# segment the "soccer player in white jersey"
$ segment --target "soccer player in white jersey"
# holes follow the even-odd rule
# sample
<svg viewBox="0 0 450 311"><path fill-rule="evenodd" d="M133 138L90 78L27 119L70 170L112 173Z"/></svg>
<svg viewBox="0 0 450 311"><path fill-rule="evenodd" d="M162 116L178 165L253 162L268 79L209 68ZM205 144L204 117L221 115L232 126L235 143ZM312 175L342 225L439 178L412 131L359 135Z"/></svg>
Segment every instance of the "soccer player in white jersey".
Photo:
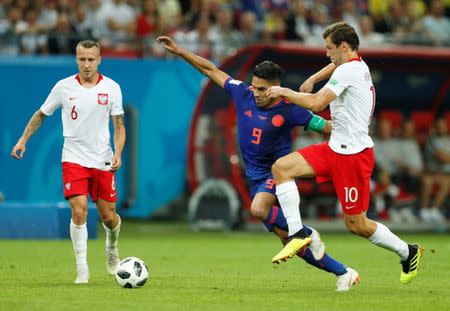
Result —
<svg viewBox="0 0 450 311"><path fill-rule="evenodd" d="M368 133L368 129L375 105L375 93L369 68L357 53L359 42L358 36L353 28L344 22L329 25L323 35L326 45L326 53L332 63L307 79L298 92L275 85L269 89L270 97L275 98L281 96L298 105L316 112L322 110L330 104L332 127L330 142L309 146L278 159L272 167L272 171L276 185L278 199L288 223L290 242L272 259L276 263L289 259L306 245L299 208L300 198L294 178L299 177L315 176L318 182L332 181L343 210L345 224L352 233L367 238L374 244L397 253L401 259L402 269L400 279L401 283L409 283L416 277L419 261L424 249L418 244L409 245L391 232L385 225L371 220L365 216L369 205L370 179L374 166L373 143ZM329 78L328 83L316 93L311 93L314 83Z"/></svg>
<svg viewBox="0 0 450 311"><path fill-rule="evenodd" d="M87 218L88 196L95 202L106 232L106 261L108 273L113 274L116 266L119 261L118 242L121 220L116 211L117 192L114 172L121 168L121 156L125 142L124 112L122 106L122 93L119 85L109 78L102 75L98 72L98 66L101 62L100 49L100 44L94 41L86 40L78 43L76 50L76 61L78 65L79 73L61 80L54 86L43 105L32 116L17 143L10 154L19 161L23 156L26 149L26 144L29 139L39 128L46 117L52 115L56 109L61 108L64 142L62 153L62 168L64 195L69 202L72 210L72 217L70 225L70 234L76 259L77 273L76 284L89 283L89 271L87 263L87 231L86 222ZM114 132L114 153L110 143L109 120L112 116Z"/></svg>

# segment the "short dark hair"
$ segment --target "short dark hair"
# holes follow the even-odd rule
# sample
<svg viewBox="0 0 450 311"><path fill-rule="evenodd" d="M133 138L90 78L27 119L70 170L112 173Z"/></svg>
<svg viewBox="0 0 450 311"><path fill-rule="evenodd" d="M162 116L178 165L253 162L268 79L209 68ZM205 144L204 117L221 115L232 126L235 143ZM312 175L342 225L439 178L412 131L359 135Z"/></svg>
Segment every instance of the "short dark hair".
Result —
<svg viewBox="0 0 450 311"><path fill-rule="evenodd" d="M333 44L337 46L343 42L347 42L352 49L352 50L357 51L359 46L359 38L354 28L347 24L346 22L342 21L343 22L338 22L331 25L327 27L323 33L323 38L326 39L329 35Z"/></svg>
<svg viewBox="0 0 450 311"><path fill-rule="evenodd" d="M101 46L99 42L92 40L82 40L84 41L80 41L77 45L78 46L76 47L81 46L85 48L89 48L88 49L93 47L97 47L99 51L101 50Z"/></svg>
<svg viewBox="0 0 450 311"><path fill-rule="evenodd" d="M266 80L272 82L281 82L282 75L284 71L279 65L271 61L263 61L263 62L257 65L254 70L253 75L261 79Z"/></svg>

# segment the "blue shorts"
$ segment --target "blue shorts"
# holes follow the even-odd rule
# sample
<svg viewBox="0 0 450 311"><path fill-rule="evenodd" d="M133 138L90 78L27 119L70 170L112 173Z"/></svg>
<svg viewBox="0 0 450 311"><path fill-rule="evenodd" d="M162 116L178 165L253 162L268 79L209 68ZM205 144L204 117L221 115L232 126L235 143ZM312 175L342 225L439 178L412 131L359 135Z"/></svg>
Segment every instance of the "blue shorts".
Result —
<svg viewBox="0 0 450 311"><path fill-rule="evenodd" d="M276 189L274 180L272 175L271 175L266 178L258 179L252 179L248 178L249 187L250 189L250 193L251 201L258 193L263 192L267 192L276 195Z"/></svg>

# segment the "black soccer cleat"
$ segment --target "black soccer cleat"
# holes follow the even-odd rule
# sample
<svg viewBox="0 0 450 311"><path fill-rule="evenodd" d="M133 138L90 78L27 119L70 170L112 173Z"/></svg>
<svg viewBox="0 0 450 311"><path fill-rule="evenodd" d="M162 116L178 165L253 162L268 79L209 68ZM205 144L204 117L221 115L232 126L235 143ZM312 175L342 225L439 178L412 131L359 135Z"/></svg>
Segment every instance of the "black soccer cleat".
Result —
<svg viewBox="0 0 450 311"><path fill-rule="evenodd" d="M417 275L420 259L423 255L424 249L420 244L408 244L409 252L409 256L405 261L401 261L402 269L400 277L400 282L404 284L410 283Z"/></svg>

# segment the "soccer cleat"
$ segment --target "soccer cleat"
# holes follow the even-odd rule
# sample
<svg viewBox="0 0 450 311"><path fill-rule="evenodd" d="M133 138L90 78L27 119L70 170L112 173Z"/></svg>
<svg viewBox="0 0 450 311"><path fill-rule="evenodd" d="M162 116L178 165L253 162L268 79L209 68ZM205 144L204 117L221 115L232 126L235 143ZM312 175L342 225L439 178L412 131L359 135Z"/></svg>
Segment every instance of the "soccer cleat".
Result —
<svg viewBox="0 0 450 311"><path fill-rule="evenodd" d="M337 288L336 291L338 292L342 292L349 291L351 286L359 283L360 281L360 277L358 273L358 272L351 268L347 267L346 269L347 271L345 274L338 276L337 284Z"/></svg>
<svg viewBox="0 0 450 311"><path fill-rule="evenodd" d="M75 284L87 284L89 281L89 270L87 265L79 265L81 266L77 266L77 277L74 283Z"/></svg>
<svg viewBox="0 0 450 311"><path fill-rule="evenodd" d="M311 228L312 232L310 236L311 240L309 247L314 258L314 259L318 261L322 259L325 253L325 245L321 239L320 240L320 235L315 229Z"/></svg>
<svg viewBox="0 0 450 311"><path fill-rule="evenodd" d="M404 284L410 283L417 275L420 259L423 255L424 249L420 244L408 244L409 252L409 256L405 261L401 261L402 269L400 277L400 282Z"/></svg>
<svg viewBox="0 0 450 311"><path fill-rule="evenodd" d="M281 261L285 261L290 258L291 258L305 247L311 244L311 238L308 237L303 239L294 237L290 240L278 254L273 257L272 262L273 263L280 263Z"/></svg>
<svg viewBox="0 0 450 311"><path fill-rule="evenodd" d="M120 261L120 260L117 247L114 248L106 250L106 265L108 274L113 275L115 274L115 271L117 266Z"/></svg>

